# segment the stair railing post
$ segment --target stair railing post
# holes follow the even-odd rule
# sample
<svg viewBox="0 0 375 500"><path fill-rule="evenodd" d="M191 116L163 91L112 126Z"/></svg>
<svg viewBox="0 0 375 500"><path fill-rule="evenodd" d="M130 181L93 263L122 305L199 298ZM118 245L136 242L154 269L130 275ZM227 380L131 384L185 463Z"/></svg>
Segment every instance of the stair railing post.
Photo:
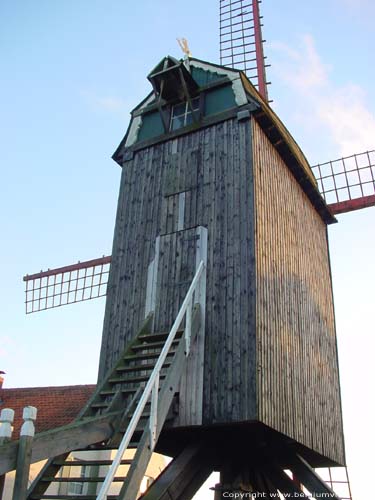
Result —
<svg viewBox="0 0 375 500"><path fill-rule="evenodd" d="M158 396L160 377L160 372L158 372L155 381L152 391L151 396L150 422L150 447L152 451L155 446L156 442L157 424L158 400Z"/></svg>
<svg viewBox="0 0 375 500"><path fill-rule="evenodd" d="M37 408L30 406L26 406L23 411L23 416L24 422L21 428L18 450L16 473L12 500L26 500L32 451L32 444L35 432L34 422L37 414Z"/></svg>
<svg viewBox="0 0 375 500"><path fill-rule="evenodd" d="M5 408L1 410L0 417L0 446L5 444L11 440L12 433L13 429L12 430L12 425L14 418L14 409Z"/></svg>
<svg viewBox="0 0 375 500"><path fill-rule="evenodd" d="M4 445L11 440L12 432L13 430L12 425L14 418L14 409L4 408L0 414L0 446ZM2 499L4 490L6 474L0 476L0 500Z"/></svg>
<svg viewBox="0 0 375 500"><path fill-rule="evenodd" d="M191 335L192 319L192 298L191 298L188 303L186 313L185 337L185 355L188 356L190 352Z"/></svg>

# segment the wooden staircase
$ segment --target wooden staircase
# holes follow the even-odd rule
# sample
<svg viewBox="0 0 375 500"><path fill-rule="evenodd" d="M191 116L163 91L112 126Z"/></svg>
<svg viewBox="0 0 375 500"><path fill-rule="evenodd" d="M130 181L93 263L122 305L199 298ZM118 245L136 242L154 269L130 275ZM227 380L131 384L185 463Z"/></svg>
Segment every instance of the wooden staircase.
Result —
<svg viewBox="0 0 375 500"><path fill-rule="evenodd" d="M93 442L89 446L72 448L78 459L72 459L69 451L49 459L28 490L27 500L48 499L76 499L89 500L98 498L98 491L113 461L109 450L117 450L140 401L144 390L156 364L160 362L159 357L165 345L169 333L151 333L152 316L149 316L136 337L121 355L116 365L107 375L77 419L77 423L84 422L98 416L114 415L111 421L113 432L109 439L99 442ZM171 406L175 394L178 390L179 381L183 372L188 354L186 350L187 345L183 330L177 330L158 372L158 390L143 407L136 427L127 448L135 449L135 455L130 459L126 457L119 460L120 470L113 476L111 489L117 492L105 495L101 498L135 500L138 496L140 484L145 473L158 437L165 422L174 416ZM200 307L196 305L189 320L192 342L200 326ZM157 424L152 428L151 400L157 397ZM67 467L71 467L72 473L66 474ZM87 452L84 458L79 454L83 451ZM57 487L50 486L58 483Z"/></svg>

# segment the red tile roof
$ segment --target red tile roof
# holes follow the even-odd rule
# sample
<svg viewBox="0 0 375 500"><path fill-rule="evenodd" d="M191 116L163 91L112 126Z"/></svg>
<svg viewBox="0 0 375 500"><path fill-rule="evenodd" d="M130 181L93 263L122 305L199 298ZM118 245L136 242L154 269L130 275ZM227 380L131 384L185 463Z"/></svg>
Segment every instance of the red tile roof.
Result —
<svg viewBox="0 0 375 500"><path fill-rule="evenodd" d="M94 391L97 385L77 385L75 386L64 386L44 387L0 389L0 410L4 408L10 408L15 411L14 428L12 439L18 439L19 435L19 431L23 421L22 418L23 408L26 406L33 406L37 408L37 418L35 424L36 432L42 432L60 426L65 425L73 421Z"/></svg>

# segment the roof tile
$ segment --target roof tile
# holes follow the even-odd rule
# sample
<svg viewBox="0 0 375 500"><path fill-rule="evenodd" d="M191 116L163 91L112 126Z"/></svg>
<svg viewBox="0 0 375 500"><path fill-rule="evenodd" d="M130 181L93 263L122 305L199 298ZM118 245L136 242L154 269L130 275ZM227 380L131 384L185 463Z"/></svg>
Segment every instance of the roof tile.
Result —
<svg viewBox="0 0 375 500"><path fill-rule="evenodd" d="M36 432L46 431L56 427L65 425L73 421L85 404L97 386L95 384L86 385L64 386L0 389L0 410L4 408L12 408L15 412L13 439L18 439L20 428L23 422L22 418L23 408L26 406L34 406L38 410L36 422L35 421Z"/></svg>

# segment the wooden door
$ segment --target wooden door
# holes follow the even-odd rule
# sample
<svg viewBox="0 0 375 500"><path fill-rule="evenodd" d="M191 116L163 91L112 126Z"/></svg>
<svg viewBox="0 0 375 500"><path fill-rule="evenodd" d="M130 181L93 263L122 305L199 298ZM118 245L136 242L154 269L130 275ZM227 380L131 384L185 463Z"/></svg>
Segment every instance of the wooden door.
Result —
<svg viewBox="0 0 375 500"><path fill-rule="evenodd" d="M196 268L199 263L199 259L201 236L198 227L186 230L180 231L160 236L155 299L155 322L154 327L155 331L166 331L170 329L176 317L195 274Z"/></svg>

